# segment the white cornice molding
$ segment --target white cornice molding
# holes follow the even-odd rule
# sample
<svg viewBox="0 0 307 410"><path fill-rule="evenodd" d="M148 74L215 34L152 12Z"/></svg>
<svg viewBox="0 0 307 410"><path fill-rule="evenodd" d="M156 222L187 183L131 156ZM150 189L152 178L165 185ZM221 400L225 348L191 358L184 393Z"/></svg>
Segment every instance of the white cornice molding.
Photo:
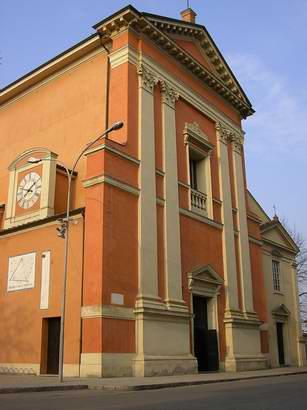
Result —
<svg viewBox="0 0 307 410"><path fill-rule="evenodd" d="M2 109L8 105L40 87L46 84L69 71L77 67L84 62L94 57L100 53L106 53L106 50L102 47L98 36L91 39L87 42L74 49L63 54L28 75L22 78L0 92L0 109Z"/></svg>
<svg viewBox="0 0 307 410"><path fill-rule="evenodd" d="M112 69L117 67L120 65L128 62L134 65L138 65L138 51L132 47L128 45L124 46L124 47L113 52L109 54L110 61L110 65Z"/></svg>
<svg viewBox="0 0 307 410"><path fill-rule="evenodd" d="M295 253L297 252L292 249L274 241L270 240L263 235L261 235L263 243L285 251L291 254L297 254Z"/></svg>
<svg viewBox="0 0 307 410"><path fill-rule="evenodd" d="M43 223L45 224L39 224L35 226L27 227L29 228L25 227L22 229L22 234L41 229L46 229L44 228L52 226L56 226L60 225L58 220L54 220L54 221ZM0 237L0 241L10 237L18 236L19 235L20 237L21 231L19 230L14 231L16 232L10 232L10 229L7 229L8 233L3 233L6 230L2 230L2 235ZM83 218L83 215L79 214L75 215L71 215L70 220L74 220L75 221ZM19 225L19 227L20 227L25 224L21 224L23 225Z"/></svg>
<svg viewBox="0 0 307 410"><path fill-rule="evenodd" d="M102 151L104 150L124 159L138 166L140 164L140 160L130 155L111 146L104 144L102 144L88 150L85 154L85 156L88 156L96 152Z"/></svg>
<svg viewBox="0 0 307 410"><path fill-rule="evenodd" d="M208 218L195 213L187 209L181 208L179 210L182 215L186 216L191 218L209 225L221 230L223 229L223 224L220 223L212 220Z"/></svg>
<svg viewBox="0 0 307 410"><path fill-rule="evenodd" d="M107 318L127 320L135 320L135 316L132 308L120 306L106 305L92 305L88 306L81 306L81 318L85 319L88 318Z"/></svg>
<svg viewBox="0 0 307 410"><path fill-rule="evenodd" d="M99 175L101 176L97 176L84 180L83 183L83 187L85 188L89 188L96 185L101 184L108 184L127 192L136 196L139 196L139 192L140 192L139 188L133 186L109 176L105 175Z"/></svg>
<svg viewBox="0 0 307 410"><path fill-rule="evenodd" d="M260 246L263 246L263 244L262 240L260 240L256 238L252 237L254 236L249 235L249 240L250 242Z"/></svg>

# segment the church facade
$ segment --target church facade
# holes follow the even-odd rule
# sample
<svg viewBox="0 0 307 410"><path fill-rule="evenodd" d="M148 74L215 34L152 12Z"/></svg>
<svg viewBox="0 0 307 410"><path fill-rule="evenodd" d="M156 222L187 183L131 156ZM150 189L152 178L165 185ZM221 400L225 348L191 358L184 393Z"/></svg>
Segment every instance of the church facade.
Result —
<svg viewBox="0 0 307 410"><path fill-rule="evenodd" d="M2 154L0 160L0 325L0 372L50 374L58 372L61 305L63 290L64 239L56 235L65 217L68 181L65 167L71 168L82 149L116 121L124 121L123 128L104 137L81 158L73 174L68 261L64 355L64 376L148 376L190 373L201 371L240 371L288 365L301 366L306 361L299 316L295 258L298 249L276 217L270 219L248 190L245 176L243 120L254 113L250 102L205 27L195 23L195 13L190 9L183 11L181 20L141 12L129 6L95 25L93 35L0 91L0 131L2 139Z"/></svg>

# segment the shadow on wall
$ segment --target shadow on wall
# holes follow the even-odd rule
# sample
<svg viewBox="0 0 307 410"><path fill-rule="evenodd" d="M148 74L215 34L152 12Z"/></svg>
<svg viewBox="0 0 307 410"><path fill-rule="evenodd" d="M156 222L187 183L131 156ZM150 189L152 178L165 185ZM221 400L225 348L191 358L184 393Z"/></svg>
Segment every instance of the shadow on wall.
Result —
<svg viewBox="0 0 307 410"><path fill-rule="evenodd" d="M30 363L39 363L40 361L38 357L40 349L35 346L37 342L37 332L40 330L35 326L34 319L37 314L34 309L26 307L19 307L7 306L1 308L0 325L0 374L36 374L35 370L26 364ZM25 363L24 367L20 366L16 367L17 362L19 364ZM8 367L8 363L12 363L12 366Z"/></svg>

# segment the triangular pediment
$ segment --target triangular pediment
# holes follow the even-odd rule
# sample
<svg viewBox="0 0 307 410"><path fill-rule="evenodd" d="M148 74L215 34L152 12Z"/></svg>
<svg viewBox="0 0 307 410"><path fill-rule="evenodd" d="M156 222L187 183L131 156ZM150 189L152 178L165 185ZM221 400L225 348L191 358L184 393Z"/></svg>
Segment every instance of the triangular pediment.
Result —
<svg viewBox="0 0 307 410"><path fill-rule="evenodd" d="M260 220L264 223L270 222L271 220L267 214L265 212L261 206L252 194L248 191L247 190L247 194L248 210L253 214Z"/></svg>
<svg viewBox="0 0 307 410"><path fill-rule="evenodd" d="M283 303L272 310L272 315L277 316L283 317L287 317L289 316L291 312L289 310Z"/></svg>
<svg viewBox="0 0 307 410"><path fill-rule="evenodd" d="M241 115L243 119L254 113L254 111L251 104L235 76L226 62L221 53L208 32L204 26L180 20L148 13L140 12L132 6L127 6L108 18L103 20L92 27L106 40L124 30L128 27L132 27L137 32L142 33L153 42L167 54L177 63L181 65L208 87L212 89L235 108Z"/></svg>
<svg viewBox="0 0 307 410"><path fill-rule="evenodd" d="M297 253L298 249L296 245L291 237L279 221L273 219L272 221L261 226L261 235L263 239L271 243L277 245L275 246L285 248L292 252Z"/></svg>
<svg viewBox="0 0 307 410"><path fill-rule="evenodd" d="M193 280L199 281L202 282L214 284L214 285L219 286L223 284L223 280L217 272L213 269L211 265L207 265L205 266L199 267L189 273L188 277Z"/></svg>
<svg viewBox="0 0 307 410"><path fill-rule="evenodd" d="M218 76L219 76L219 74L214 66L211 62L209 58L202 49L202 48L199 41L197 40L188 40L173 36L169 36L180 46L189 53L201 64L213 73Z"/></svg>
<svg viewBox="0 0 307 410"><path fill-rule="evenodd" d="M235 97L245 105L250 106L249 116L253 113L251 104L241 86L205 27L202 25L190 23L184 21L146 13L143 13L147 20L151 22L154 26L169 37L180 48L179 52L184 51L187 55L191 56L193 60L201 65L205 69L212 74L211 83L219 89L221 85L226 91L225 95ZM192 59L189 63L193 64ZM217 79L219 83L215 84Z"/></svg>

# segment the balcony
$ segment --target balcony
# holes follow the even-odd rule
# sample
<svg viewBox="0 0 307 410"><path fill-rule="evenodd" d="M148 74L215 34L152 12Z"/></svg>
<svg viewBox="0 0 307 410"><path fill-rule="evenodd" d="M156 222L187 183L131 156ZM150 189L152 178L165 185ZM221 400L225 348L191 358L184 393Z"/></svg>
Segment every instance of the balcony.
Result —
<svg viewBox="0 0 307 410"><path fill-rule="evenodd" d="M207 195L199 191L195 190L191 188L191 210L203 216L207 216Z"/></svg>

